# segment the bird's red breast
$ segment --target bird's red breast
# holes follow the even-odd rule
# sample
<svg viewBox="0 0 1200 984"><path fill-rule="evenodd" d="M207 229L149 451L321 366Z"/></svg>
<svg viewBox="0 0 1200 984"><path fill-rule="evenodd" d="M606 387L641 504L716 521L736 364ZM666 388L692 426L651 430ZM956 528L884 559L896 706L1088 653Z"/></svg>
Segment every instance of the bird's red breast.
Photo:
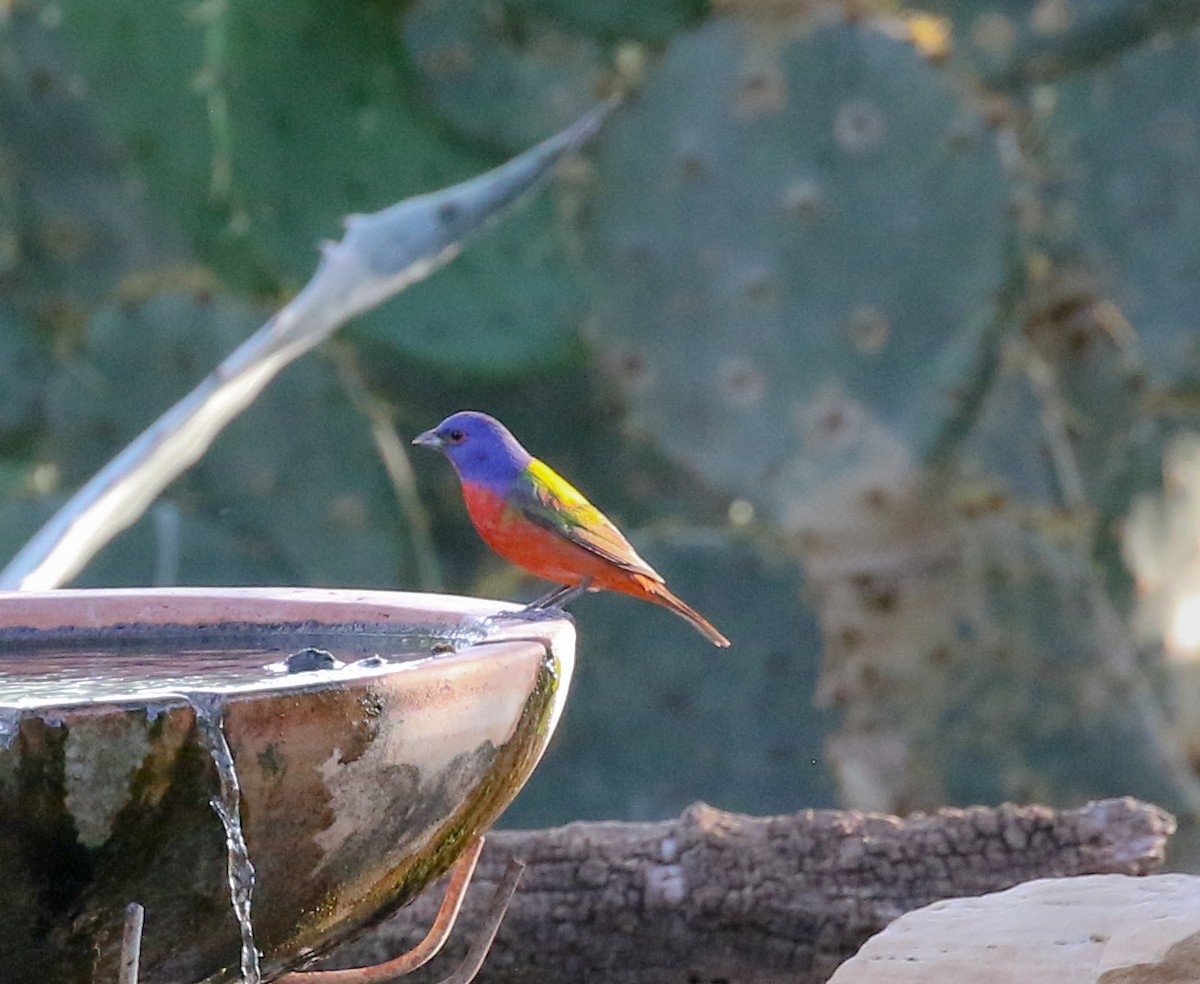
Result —
<svg viewBox="0 0 1200 984"><path fill-rule="evenodd" d="M650 593L644 583L652 581L644 575L633 574L558 534L529 520L502 496L483 486L463 481L462 488L468 514L480 535L497 553L538 577L568 585L575 585L590 577L593 586L646 598Z"/></svg>

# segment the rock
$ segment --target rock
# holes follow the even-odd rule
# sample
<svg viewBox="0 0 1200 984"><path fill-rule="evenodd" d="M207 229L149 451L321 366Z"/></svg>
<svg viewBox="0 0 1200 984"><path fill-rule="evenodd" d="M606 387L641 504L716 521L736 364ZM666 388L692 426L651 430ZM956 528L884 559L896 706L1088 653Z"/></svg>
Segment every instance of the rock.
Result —
<svg viewBox="0 0 1200 984"><path fill-rule="evenodd" d="M985 896L944 900L906 914L871 939L832 975L830 984L1041 984L1193 984L1200 981L1200 877L1169 874L1154 876L1097 875L1036 880Z"/></svg>

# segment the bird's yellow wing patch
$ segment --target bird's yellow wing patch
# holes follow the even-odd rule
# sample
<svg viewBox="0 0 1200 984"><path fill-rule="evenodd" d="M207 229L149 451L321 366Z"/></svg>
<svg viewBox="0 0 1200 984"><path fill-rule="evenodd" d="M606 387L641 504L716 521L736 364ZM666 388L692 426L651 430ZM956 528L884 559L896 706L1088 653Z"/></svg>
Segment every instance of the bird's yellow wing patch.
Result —
<svg viewBox="0 0 1200 984"><path fill-rule="evenodd" d="M532 459L526 467L518 495L520 507L527 518L623 568L661 582L661 576L642 559L614 524L565 479L539 459Z"/></svg>
<svg viewBox="0 0 1200 984"><path fill-rule="evenodd" d="M595 517L603 516L582 494L564 478L539 459L534 458L529 463L526 470L534 485L553 499L555 505L567 512L591 513Z"/></svg>

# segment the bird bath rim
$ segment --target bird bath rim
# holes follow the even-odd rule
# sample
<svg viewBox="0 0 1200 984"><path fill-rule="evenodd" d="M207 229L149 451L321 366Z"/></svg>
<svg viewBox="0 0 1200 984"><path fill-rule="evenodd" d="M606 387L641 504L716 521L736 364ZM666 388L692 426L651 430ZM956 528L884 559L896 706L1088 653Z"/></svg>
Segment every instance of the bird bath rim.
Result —
<svg viewBox="0 0 1200 984"><path fill-rule="evenodd" d="M214 692L234 696L331 684L358 678L382 676L436 660L448 663L478 645L533 639L546 641L562 632L562 618L543 623L502 617L518 608L510 603L457 595L377 590L270 587L177 587L169 588L60 589L36 592L0 591L0 713L103 703L127 704L179 697L181 687L141 685L129 693L109 692L93 697L6 695L4 684L6 660L34 651L96 648L120 652L140 645L170 645L188 641L203 631L216 650L242 639L247 645L268 643L282 656L329 636L392 647L399 659L370 660L383 653L364 648L356 654L363 662L289 673L281 664L273 674L249 674L235 682L188 684L187 692ZM420 636L434 645L423 654L403 650ZM10 674L10 690L18 687L17 677Z"/></svg>

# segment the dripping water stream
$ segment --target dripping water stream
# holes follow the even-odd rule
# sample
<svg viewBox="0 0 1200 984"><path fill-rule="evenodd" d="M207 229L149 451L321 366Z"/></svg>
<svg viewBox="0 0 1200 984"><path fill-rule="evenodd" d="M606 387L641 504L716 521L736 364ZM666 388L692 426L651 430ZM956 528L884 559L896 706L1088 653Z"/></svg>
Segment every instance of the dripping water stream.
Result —
<svg viewBox="0 0 1200 984"><path fill-rule="evenodd" d="M241 932L241 952L240 961L243 984L260 984L259 952L255 946L251 912L255 873L248 852L240 820L240 786L231 751L223 729L223 707L221 695L214 693L184 693L195 712L198 735L209 752L216 767L220 783L220 793L210 801L224 828L228 853L227 874L232 906Z"/></svg>

